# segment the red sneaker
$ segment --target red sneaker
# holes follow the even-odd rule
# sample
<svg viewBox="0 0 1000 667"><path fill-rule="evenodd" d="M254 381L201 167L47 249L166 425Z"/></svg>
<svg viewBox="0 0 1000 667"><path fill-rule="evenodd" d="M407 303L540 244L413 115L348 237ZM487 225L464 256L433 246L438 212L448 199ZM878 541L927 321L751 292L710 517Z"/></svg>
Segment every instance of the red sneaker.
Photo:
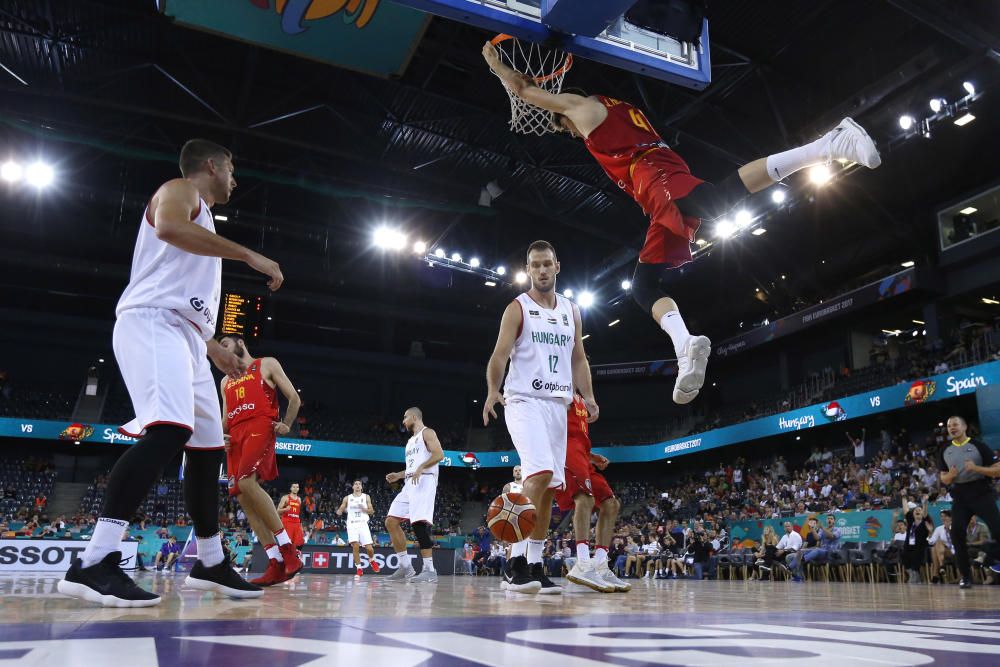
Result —
<svg viewBox="0 0 1000 667"><path fill-rule="evenodd" d="M286 581L292 578L302 569L303 565L299 555L298 550L292 542L279 547L284 563L284 577L281 581Z"/></svg>
<svg viewBox="0 0 1000 667"><path fill-rule="evenodd" d="M370 567L372 568L373 572L377 573L380 571L380 567L378 563L374 560L370 560Z"/></svg>
<svg viewBox="0 0 1000 667"><path fill-rule="evenodd" d="M280 562L276 559L272 558L269 562L268 566L262 576L255 579L250 582L256 585L265 587L286 581L284 564Z"/></svg>
<svg viewBox="0 0 1000 667"><path fill-rule="evenodd" d="M356 570L356 577L362 577L363 575L363 569L359 567Z"/></svg>

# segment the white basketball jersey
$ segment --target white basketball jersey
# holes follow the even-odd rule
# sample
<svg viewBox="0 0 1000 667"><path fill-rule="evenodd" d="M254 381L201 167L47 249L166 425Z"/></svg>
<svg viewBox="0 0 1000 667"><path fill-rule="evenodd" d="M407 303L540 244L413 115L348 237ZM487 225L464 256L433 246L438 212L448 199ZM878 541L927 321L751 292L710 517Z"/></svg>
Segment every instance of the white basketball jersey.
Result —
<svg viewBox="0 0 1000 667"><path fill-rule="evenodd" d="M353 523L368 523L369 519L369 515L367 511L367 495L362 493L360 496L355 496L353 493L348 496L347 515L348 522Z"/></svg>
<svg viewBox="0 0 1000 667"><path fill-rule="evenodd" d="M538 304L525 292L516 298L522 309L522 327L511 354L511 362L504 386L504 397L523 396L561 399L566 405L572 401L573 392L571 356L575 341L575 323L571 301L557 295L555 308L549 311Z"/></svg>
<svg viewBox="0 0 1000 667"><path fill-rule="evenodd" d="M509 483L509 493L523 493L523 485L519 483L513 481Z"/></svg>
<svg viewBox="0 0 1000 667"><path fill-rule="evenodd" d="M130 280L117 305L116 315L133 308L163 308L173 310L194 324L205 341L214 335L221 291L221 258L196 255L182 250L156 237L154 224L150 221L148 207L143 216L136 242L131 269ZM192 222L215 234L215 227L210 208L200 199L200 210Z"/></svg>
<svg viewBox="0 0 1000 667"><path fill-rule="evenodd" d="M405 473L408 479L418 467L431 457L431 453L426 446L422 435L425 427L408 440L405 451L406 463ZM430 474L437 477L439 464L436 464L425 470L422 474Z"/></svg>

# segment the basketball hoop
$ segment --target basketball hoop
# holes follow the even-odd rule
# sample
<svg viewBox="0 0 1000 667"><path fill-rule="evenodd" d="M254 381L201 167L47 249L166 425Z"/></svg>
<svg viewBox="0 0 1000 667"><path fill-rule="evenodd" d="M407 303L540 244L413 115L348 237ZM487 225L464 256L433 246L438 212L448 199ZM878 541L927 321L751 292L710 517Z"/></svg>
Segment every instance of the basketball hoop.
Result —
<svg viewBox="0 0 1000 667"><path fill-rule="evenodd" d="M573 65L573 56L560 49L549 49L533 42L524 42L508 34L499 34L490 41L497 50L502 62L531 79L536 86L549 93L557 94L561 91L564 75ZM510 100L511 114L510 127L515 133L542 135L554 131L552 112L530 104L523 100L504 84Z"/></svg>

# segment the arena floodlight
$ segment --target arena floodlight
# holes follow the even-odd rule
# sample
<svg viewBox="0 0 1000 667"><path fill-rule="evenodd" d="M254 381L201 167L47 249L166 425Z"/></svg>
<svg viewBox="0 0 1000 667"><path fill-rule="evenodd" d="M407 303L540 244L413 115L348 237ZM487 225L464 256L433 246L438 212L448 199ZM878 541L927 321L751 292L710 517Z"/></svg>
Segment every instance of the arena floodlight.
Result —
<svg viewBox="0 0 1000 667"><path fill-rule="evenodd" d="M413 248L414 253L419 254L423 254L426 252L427 244L422 241L418 241L414 243Z"/></svg>
<svg viewBox="0 0 1000 667"><path fill-rule="evenodd" d="M379 248L386 250L401 250L406 245L406 237L401 231L383 225L375 229L373 236L374 244Z"/></svg>
<svg viewBox="0 0 1000 667"><path fill-rule="evenodd" d="M485 286L490 287L495 287L497 283L495 281L491 280L486 280L484 284Z"/></svg>
<svg viewBox="0 0 1000 667"><path fill-rule="evenodd" d="M753 236L760 236L766 233L767 232L766 228L762 227L758 227L751 232Z"/></svg>
<svg viewBox="0 0 1000 667"><path fill-rule="evenodd" d="M527 274L522 271L518 271L516 274L514 279L516 284L524 284L527 280Z"/></svg>
<svg viewBox="0 0 1000 667"><path fill-rule="evenodd" d="M754 219L752 215L747 209L742 209L735 214L734 219L737 228L742 229L750 225Z"/></svg>
<svg viewBox="0 0 1000 667"><path fill-rule="evenodd" d="M621 288L624 290L629 290L631 287L631 281L629 280L623 280L621 283Z"/></svg>
<svg viewBox="0 0 1000 667"><path fill-rule="evenodd" d="M810 181L818 186L822 186L832 179L832 173L827 165L816 165L810 169L809 174Z"/></svg>
<svg viewBox="0 0 1000 667"><path fill-rule="evenodd" d="M913 117L909 115L901 115L898 121L900 128L906 131L910 129L913 125L915 121Z"/></svg>
<svg viewBox="0 0 1000 667"><path fill-rule="evenodd" d="M786 199L786 194L783 188L775 188L771 195L772 202L776 204L782 204Z"/></svg>
<svg viewBox="0 0 1000 667"><path fill-rule="evenodd" d="M965 81L962 85L967 94L971 96L975 94L976 89L973 83L969 81Z"/></svg>
<svg viewBox="0 0 1000 667"><path fill-rule="evenodd" d="M909 260L901 262L901 266L904 268L910 268L914 266L915 262L912 260Z"/></svg>
<svg viewBox="0 0 1000 667"><path fill-rule="evenodd" d="M471 258L469 263L471 267L475 268L479 267L481 262L480 262L479 258L475 257Z"/></svg>
<svg viewBox="0 0 1000 667"><path fill-rule="evenodd" d="M591 292L584 291L579 295L578 302L579 306L584 308L588 308L592 306L594 302L594 296Z"/></svg>
<svg viewBox="0 0 1000 667"><path fill-rule="evenodd" d="M620 323L620 319L616 319L614 320L607 325L610 327L612 327Z"/></svg>
<svg viewBox="0 0 1000 667"><path fill-rule="evenodd" d="M434 253L436 257L441 258L445 258L446 254L445 250L441 248L437 248Z"/></svg>
<svg viewBox="0 0 1000 667"><path fill-rule="evenodd" d="M932 98L929 102L929 106L932 112L936 114L940 112L945 102L942 98Z"/></svg>
<svg viewBox="0 0 1000 667"><path fill-rule="evenodd" d="M567 298L572 298L574 293L572 289L565 289L563 295Z"/></svg>
<svg viewBox="0 0 1000 667"><path fill-rule="evenodd" d="M9 183L15 183L21 180L24 174L24 169L20 164L12 160L9 160L0 167L0 178Z"/></svg>
<svg viewBox="0 0 1000 667"><path fill-rule="evenodd" d="M961 127L966 125L972 122L976 118L973 114L969 113L965 113L964 115L954 120L954 124Z"/></svg>
<svg viewBox="0 0 1000 667"><path fill-rule="evenodd" d="M43 162L39 161L28 166L25 172L25 176L27 183L39 189L47 188L54 180L55 175L51 166Z"/></svg>
<svg viewBox="0 0 1000 667"><path fill-rule="evenodd" d="M498 276L502 276L506 275L507 271L507 269L502 265L501 265L496 268L495 272Z"/></svg>
<svg viewBox="0 0 1000 667"><path fill-rule="evenodd" d="M717 223L714 230L716 237L724 239L731 237L737 230L735 224L728 220L723 219Z"/></svg>

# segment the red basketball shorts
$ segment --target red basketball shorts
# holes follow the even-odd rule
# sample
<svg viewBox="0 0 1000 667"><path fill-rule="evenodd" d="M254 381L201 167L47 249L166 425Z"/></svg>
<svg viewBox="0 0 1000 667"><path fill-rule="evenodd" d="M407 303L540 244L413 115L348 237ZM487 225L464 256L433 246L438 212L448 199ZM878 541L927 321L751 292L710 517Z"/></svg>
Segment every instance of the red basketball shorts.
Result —
<svg viewBox="0 0 1000 667"><path fill-rule="evenodd" d="M576 496L582 494L593 496L596 506L615 496L605 477L595 469L588 457L574 451L571 444L567 457L565 471L566 480L564 489L557 492L555 496L556 503L561 511L568 511L574 509Z"/></svg>
<svg viewBox="0 0 1000 667"><path fill-rule="evenodd" d="M282 516L282 523L292 544L298 547L302 547L305 541L301 523L301 521L297 521L287 520Z"/></svg>
<svg viewBox="0 0 1000 667"><path fill-rule="evenodd" d="M230 444L227 456L228 486L230 497L240 494L239 485L240 481L256 473L258 481L267 481L275 479L278 475L275 452L276 439L271 418L265 417L246 420L230 427Z"/></svg>
<svg viewBox="0 0 1000 667"><path fill-rule="evenodd" d="M690 245L695 239L695 234L700 225L700 219L682 216L675 202L689 195L693 189L705 181L692 175L686 164L677 153L668 149L657 149L648 152L637 159L632 169L632 181L635 199L650 218L650 224L639 259L643 263L667 264L674 268L692 260Z"/></svg>

